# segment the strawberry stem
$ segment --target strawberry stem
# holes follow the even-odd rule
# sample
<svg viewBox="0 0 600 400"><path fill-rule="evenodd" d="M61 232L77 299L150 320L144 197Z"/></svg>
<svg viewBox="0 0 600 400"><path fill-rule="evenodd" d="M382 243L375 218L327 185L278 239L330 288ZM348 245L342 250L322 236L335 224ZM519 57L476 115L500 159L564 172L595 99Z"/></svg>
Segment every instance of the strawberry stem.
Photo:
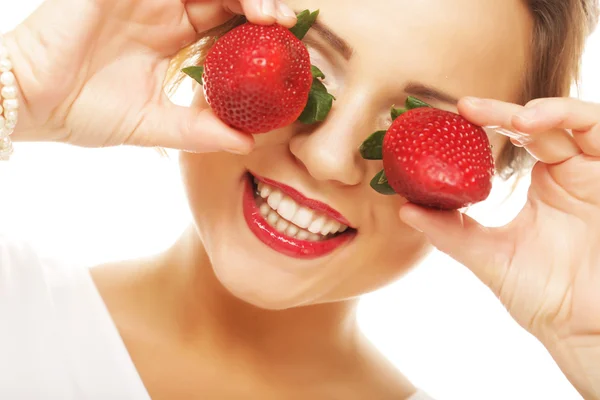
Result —
<svg viewBox="0 0 600 400"><path fill-rule="evenodd" d="M309 94L307 105L298 119L301 122L305 124L311 124L324 121L332 108L335 97L328 93L327 89L320 79L324 79L325 76L319 68L315 66L311 66L311 70L313 78L312 85Z"/></svg>
<svg viewBox="0 0 600 400"><path fill-rule="evenodd" d="M407 111L407 109L403 108L395 108L395 106L392 106L390 113L391 115L392 121L396 120L398 117Z"/></svg>
<svg viewBox="0 0 600 400"><path fill-rule="evenodd" d="M203 79L204 67L202 66L190 66L192 67L187 67L182 69L182 72L189 76L196 81L202 85L203 83Z"/></svg>
<svg viewBox="0 0 600 400"><path fill-rule="evenodd" d="M291 33L295 35L301 41L307 33L315 22L319 14L319 9L311 13L309 10L305 10L297 15L297 23L294 27L290 28Z"/></svg>
<svg viewBox="0 0 600 400"><path fill-rule="evenodd" d="M385 129L374 133L365 140L360 147L359 150L362 157L367 160L382 160L382 149L383 139L386 133Z"/></svg>
<svg viewBox="0 0 600 400"><path fill-rule="evenodd" d="M319 68L313 65L311 65L311 73L313 77L314 78L325 79L325 75L324 74Z"/></svg>
<svg viewBox="0 0 600 400"><path fill-rule="evenodd" d="M381 194L386 195L392 195L396 194L392 187L389 185L388 180L385 174L384 170L382 170L371 180L370 185L374 190Z"/></svg>
<svg viewBox="0 0 600 400"><path fill-rule="evenodd" d="M406 100L405 106L407 110L411 110L417 108L427 107L431 107L431 105L414 97L410 96L408 96Z"/></svg>

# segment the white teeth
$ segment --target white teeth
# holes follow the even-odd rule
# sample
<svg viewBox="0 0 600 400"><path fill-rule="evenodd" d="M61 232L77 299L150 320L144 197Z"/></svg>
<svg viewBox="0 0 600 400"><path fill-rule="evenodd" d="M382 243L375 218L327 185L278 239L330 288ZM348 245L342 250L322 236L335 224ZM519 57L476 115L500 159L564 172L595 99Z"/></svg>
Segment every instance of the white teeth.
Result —
<svg viewBox="0 0 600 400"><path fill-rule="evenodd" d="M314 215L313 211L305 207L300 207L296 212L293 217L292 222L298 226L305 229L309 226L312 220Z"/></svg>
<svg viewBox="0 0 600 400"><path fill-rule="evenodd" d="M282 233L285 232L285 231L290 224L289 222L282 218L279 218L279 219L275 225L275 229Z"/></svg>
<svg viewBox="0 0 600 400"><path fill-rule="evenodd" d="M301 230L297 233L296 237L297 239L302 240L307 240L310 235L309 231Z"/></svg>
<svg viewBox="0 0 600 400"><path fill-rule="evenodd" d="M315 241L324 240L327 236L346 231L348 227L316 211L306 207L301 206L288 196L284 195L281 191L266 184L255 180L257 187L257 191L264 200L258 199L260 213L272 227L288 236L301 240Z"/></svg>
<svg viewBox="0 0 600 400"><path fill-rule="evenodd" d="M259 209L262 216L265 217L267 216L272 209L270 207L267 203L263 203L262 205L261 203L260 209Z"/></svg>
<svg viewBox="0 0 600 400"><path fill-rule="evenodd" d="M324 226L326 222L326 217L322 215L313 220L312 222L308 228L309 231L313 233L319 233Z"/></svg>
<svg viewBox="0 0 600 400"><path fill-rule="evenodd" d="M260 185L258 187L260 192L260 196L263 198L266 198L271 194L272 190L269 186L263 185L262 184ZM262 188L261 186L262 185Z"/></svg>
<svg viewBox="0 0 600 400"><path fill-rule="evenodd" d="M298 208L297 203L290 198L286 196L281 201L278 206L277 211L282 217L291 222Z"/></svg>
<svg viewBox="0 0 600 400"><path fill-rule="evenodd" d="M279 218L278 214L274 211L270 211L270 212L267 217L267 222L274 227Z"/></svg>
<svg viewBox="0 0 600 400"><path fill-rule="evenodd" d="M286 228L285 234L291 237L295 237L298 232L299 232L299 228L295 225L294 224L290 224L287 229Z"/></svg>
<svg viewBox="0 0 600 400"><path fill-rule="evenodd" d="M330 233L336 233L339 228L341 224L339 222L332 220L328 220L323 227L320 232L322 235L326 235Z"/></svg>
<svg viewBox="0 0 600 400"><path fill-rule="evenodd" d="M280 203L283 197L282 193L280 191L276 190L269 195L267 201L269 205L273 210L277 210Z"/></svg>
<svg viewBox="0 0 600 400"><path fill-rule="evenodd" d="M311 234L308 236L308 240L311 241L316 241L320 240L321 236L320 236L317 234Z"/></svg>

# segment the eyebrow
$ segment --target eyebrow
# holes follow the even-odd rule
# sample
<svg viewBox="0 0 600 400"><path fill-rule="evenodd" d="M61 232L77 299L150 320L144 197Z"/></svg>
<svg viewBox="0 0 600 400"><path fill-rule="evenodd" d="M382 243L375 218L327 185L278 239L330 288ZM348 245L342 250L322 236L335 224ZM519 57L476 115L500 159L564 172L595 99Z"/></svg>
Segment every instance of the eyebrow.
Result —
<svg viewBox="0 0 600 400"><path fill-rule="evenodd" d="M351 60L354 50L349 44L349 43L338 35L330 28L326 25L318 21L317 21L312 25L312 29L328 44L346 60Z"/></svg>
<svg viewBox="0 0 600 400"><path fill-rule="evenodd" d="M405 86L404 91L407 95L411 95L417 97L424 97L454 106L458 103L459 99L456 97L432 86L418 82L412 81ZM346 60L350 60L353 56L354 50L349 44L349 43L338 35L330 28L318 20L312 25L312 29L328 44Z"/></svg>
<svg viewBox="0 0 600 400"><path fill-rule="evenodd" d="M434 87L418 82L410 82L405 86L404 91L407 95L411 95L417 97L425 97L431 99L454 106L458 103L458 98L450 94L444 92Z"/></svg>

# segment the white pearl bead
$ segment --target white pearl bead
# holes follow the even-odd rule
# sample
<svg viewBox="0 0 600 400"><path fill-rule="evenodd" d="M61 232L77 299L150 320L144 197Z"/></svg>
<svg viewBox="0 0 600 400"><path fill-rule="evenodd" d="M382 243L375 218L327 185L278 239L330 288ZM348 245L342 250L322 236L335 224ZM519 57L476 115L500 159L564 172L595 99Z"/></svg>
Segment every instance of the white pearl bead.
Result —
<svg viewBox="0 0 600 400"><path fill-rule="evenodd" d="M0 161L8 161L13 152L12 153L12 148L5 152L1 151L0 152Z"/></svg>
<svg viewBox="0 0 600 400"><path fill-rule="evenodd" d="M18 100L16 99L5 99L3 102L3 106L5 110L5 111L14 110L18 109Z"/></svg>
<svg viewBox="0 0 600 400"><path fill-rule="evenodd" d="M7 137L3 137L5 138L0 139L0 150L4 150L9 148L10 146L11 148L11 140Z"/></svg>
<svg viewBox="0 0 600 400"><path fill-rule="evenodd" d="M7 109L4 114L4 116L7 122L11 121L16 122L18 119L18 114L17 110L9 110Z"/></svg>
<svg viewBox="0 0 600 400"><path fill-rule="evenodd" d="M7 120L5 123L5 129L12 131L14 130L18 121L16 119L14 120Z"/></svg>
<svg viewBox="0 0 600 400"><path fill-rule="evenodd" d="M4 85L5 86L13 85L16 83L16 79L14 74L12 74L14 73L9 71L7 72L3 72L0 76L0 84Z"/></svg>
<svg viewBox="0 0 600 400"><path fill-rule="evenodd" d="M2 116L0 116L0 131L5 127L5 123L6 121L4 117Z"/></svg>
<svg viewBox="0 0 600 400"><path fill-rule="evenodd" d="M7 58L0 58L0 72L7 72L11 70L12 70L12 65L11 61Z"/></svg>
<svg viewBox="0 0 600 400"><path fill-rule="evenodd" d="M4 86L0 92L1 96L5 99L16 99L17 95L17 89L14 85L10 85L8 86Z"/></svg>
<svg viewBox="0 0 600 400"><path fill-rule="evenodd" d="M1 116L4 110L2 106L0 104L0 116Z"/></svg>

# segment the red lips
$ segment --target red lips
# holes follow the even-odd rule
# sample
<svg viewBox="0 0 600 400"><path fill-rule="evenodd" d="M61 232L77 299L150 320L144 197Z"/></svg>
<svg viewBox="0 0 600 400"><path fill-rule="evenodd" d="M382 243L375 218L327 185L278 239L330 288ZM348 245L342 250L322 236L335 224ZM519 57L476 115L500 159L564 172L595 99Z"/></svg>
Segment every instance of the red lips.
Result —
<svg viewBox="0 0 600 400"><path fill-rule="evenodd" d="M252 184L252 176L248 178L244 187L243 202L243 210L246 221L250 229L259 240L274 250L287 256L304 259L318 258L332 252L355 237L356 231L352 229L327 239L319 241L309 241L296 239L276 230L274 227L270 226L260 212L254 196L254 188ZM338 212L322 202L309 199L296 190L286 185L266 178L255 177L260 181L279 189L298 203L323 213L343 224L349 226L349 222Z"/></svg>

